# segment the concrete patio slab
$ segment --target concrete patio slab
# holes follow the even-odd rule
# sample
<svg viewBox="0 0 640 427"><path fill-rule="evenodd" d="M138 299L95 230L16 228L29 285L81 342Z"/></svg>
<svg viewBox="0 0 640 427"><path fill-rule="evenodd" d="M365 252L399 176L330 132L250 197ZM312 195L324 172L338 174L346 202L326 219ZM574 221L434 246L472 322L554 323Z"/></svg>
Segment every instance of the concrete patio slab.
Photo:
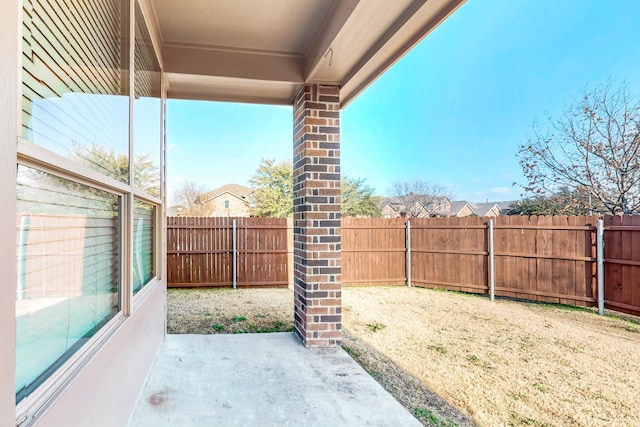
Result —
<svg viewBox="0 0 640 427"><path fill-rule="evenodd" d="M223 335L167 335L159 351L147 382L140 396L129 427L270 426L422 426L418 421L371 377L342 349L307 349L290 333Z"/></svg>

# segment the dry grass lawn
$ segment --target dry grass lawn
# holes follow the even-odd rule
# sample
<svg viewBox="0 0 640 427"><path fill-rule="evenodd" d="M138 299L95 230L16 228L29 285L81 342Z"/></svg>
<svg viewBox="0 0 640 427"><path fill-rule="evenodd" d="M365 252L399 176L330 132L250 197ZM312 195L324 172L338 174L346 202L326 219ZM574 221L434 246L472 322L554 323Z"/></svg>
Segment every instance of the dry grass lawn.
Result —
<svg viewBox="0 0 640 427"><path fill-rule="evenodd" d="M591 311L502 300L492 302L484 297L414 288L369 288L343 288L343 326L346 330L344 345L370 372L426 425L464 425L470 423L449 408L447 402L457 408L480 426L640 426L640 324L637 318L599 317ZM169 311L168 327L170 333L224 333L281 330L290 330L292 323L292 291L287 289L197 290L174 290L169 290ZM446 402L441 402L431 391L442 397Z"/></svg>
<svg viewBox="0 0 640 427"><path fill-rule="evenodd" d="M198 334L276 332L293 331L293 291L288 289L234 289L199 288L195 289L168 289L167 326L168 333L175 334L193 333Z"/></svg>

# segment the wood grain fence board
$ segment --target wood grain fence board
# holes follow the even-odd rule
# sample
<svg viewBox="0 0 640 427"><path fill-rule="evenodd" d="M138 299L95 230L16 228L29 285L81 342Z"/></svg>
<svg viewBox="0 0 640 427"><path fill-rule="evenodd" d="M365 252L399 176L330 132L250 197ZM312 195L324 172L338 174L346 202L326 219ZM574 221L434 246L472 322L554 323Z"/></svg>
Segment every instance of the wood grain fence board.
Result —
<svg viewBox="0 0 640 427"><path fill-rule="evenodd" d="M537 290L542 295L548 294L552 292L553 276L553 269L552 260L543 258L538 260L542 267L538 270L543 272L542 274L537 276ZM541 229L537 231L538 237L539 235L537 250L544 255L552 255L554 242L552 229ZM553 225L553 219L549 216L538 217L538 224L545 225ZM539 299L545 302L557 302L557 300L547 297L540 297Z"/></svg>
<svg viewBox="0 0 640 427"><path fill-rule="evenodd" d="M522 257L509 257L511 264L510 263L511 271L511 287L516 291L516 296L520 298L522 294L528 293L528 283L525 283L523 275L524 273ZM507 231L508 239L507 252L517 252L522 246L522 229L511 229ZM509 217L510 225L514 225L514 221L523 219L524 218Z"/></svg>
<svg viewBox="0 0 640 427"><path fill-rule="evenodd" d="M536 286L537 268L537 261L533 258L526 258L521 260L521 267L524 271L523 278L523 287L528 292L535 290ZM536 236L537 231L535 229L523 228L519 230L522 237L522 247L527 248L535 248ZM520 222L524 225L525 218L521 218Z"/></svg>
<svg viewBox="0 0 640 427"><path fill-rule="evenodd" d="M510 288L510 284L508 282L508 273L509 271L507 266L508 258L503 256L495 256L495 288ZM510 221L508 217L503 217L496 220L497 227L494 230L494 249L499 248L497 249L507 248L508 236L508 229L502 229L498 226L506 225L510 225ZM512 293L499 293L496 289L496 295L498 295L514 297L516 295Z"/></svg>
<svg viewBox="0 0 640 427"><path fill-rule="evenodd" d="M556 293L560 295L566 295L567 291L567 261L555 259L551 260L552 266L552 285L554 285ZM553 232L554 242L552 250L552 255L557 256L568 253L568 246L567 231L563 232ZM561 226L563 221L567 217L553 216L552 219L553 225ZM557 303L562 303L562 299L558 299Z"/></svg>
<svg viewBox="0 0 640 427"><path fill-rule="evenodd" d="M626 304L631 304L633 296L633 287L638 272L635 266L628 265L622 265L621 272L621 282L622 286L621 299L619 302ZM633 238L636 233L632 232L622 231L621 240L621 258L624 260L632 260ZM630 216L622 216L621 221L623 226L630 225L631 227L633 218Z"/></svg>
<svg viewBox="0 0 640 427"><path fill-rule="evenodd" d="M577 284L576 274L579 269L579 265L577 261L567 263L567 280L563 285L564 289L564 293L568 295L583 296L586 288L586 282L582 281L585 285L582 290L577 289L576 282ZM570 256L574 257L578 257L578 230L569 229L567 232L567 251ZM584 220L584 217L568 217L567 225L571 227L576 225L576 221L581 219ZM571 299L561 299L561 304L572 304Z"/></svg>
<svg viewBox="0 0 640 427"><path fill-rule="evenodd" d="M605 263L605 298L610 301L619 302L623 302L622 289L622 265L614 263ZM616 229L605 232L605 259L611 258L622 259L622 237L623 231L617 228ZM621 217L617 216L610 216L604 218L606 231L607 226L613 226L617 227L622 226Z"/></svg>

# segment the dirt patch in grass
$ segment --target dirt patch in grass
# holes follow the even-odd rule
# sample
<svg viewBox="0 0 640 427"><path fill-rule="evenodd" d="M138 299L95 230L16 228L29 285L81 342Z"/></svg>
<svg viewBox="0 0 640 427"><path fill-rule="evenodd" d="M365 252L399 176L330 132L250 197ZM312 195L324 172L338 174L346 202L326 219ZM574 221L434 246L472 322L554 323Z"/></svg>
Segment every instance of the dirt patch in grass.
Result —
<svg viewBox="0 0 640 427"><path fill-rule="evenodd" d="M638 319L614 316L598 317L593 311L501 300L493 302L484 297L414 288L368 288L343 288L343 325L345 329L344 348L425 425L468 425L473 423L489 426L635 426L640 425L638 398L640 394L640 323ZM170 333L226 333L292 329L293 291L286 289L196 290L173 290L169 290L168 327ZM470 418L461 417L456 410L461 411Z"/></svg>

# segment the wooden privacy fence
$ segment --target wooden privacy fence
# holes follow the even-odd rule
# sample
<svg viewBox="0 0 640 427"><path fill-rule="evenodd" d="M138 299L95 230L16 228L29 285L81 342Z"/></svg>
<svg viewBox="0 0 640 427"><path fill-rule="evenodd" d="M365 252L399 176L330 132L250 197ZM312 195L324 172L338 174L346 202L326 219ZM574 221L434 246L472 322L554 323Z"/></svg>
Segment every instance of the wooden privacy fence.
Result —
<svg viewBox="0 0 640 427"><path fill-rule="evenodd" d="M292 234L288 230L292 229L291 221L283 218L167 217L167 278L169 287L228 286L259 287L257 286L286 287L290 282L290 265L292 258L292 244L289 240Z"/></svg>
<svg viewBox="0 0 640 427"><path fill-rule="evenodd" d="M493 219L493 229L489 230L489 219L476 217L410 219L375 219L342 218L342 282L345 286L362 285L400 285L409 283L416 286L489 294L492 275L495 295L567 304L594 306L598 301L598 281L596 233L597 217L573 216L535 217L504 216ZM201 218L169 217L167 228L167 255L168 283L170 287L233 286L233 218ZM291 220L263 218L236 218L236 282L238 286L286 286L292 282L293 260L293 229ZM603 298L605 307L634 314L640 314L640 216L604 216ZM491 250L490 236L494 236Z"/></svg>
<svg viewBox="0 0 640 427"><path fill-rule="evenodd" d="M533 217L504 216L495 218L492 234L489 229L488 218L469 217L459 218L423 218L407 220L361 219L344 218L342 222L342 264L344 285L410 284L430 288L434 287L476 293L489 293L492 273L495 295L559 303L593 306L597 303L596 223L599 217L563 217L559 216ZM640 315L640 216L604 217L604 259L602 275L604 280L604 305L609 308ZM490 238L493 234L493 257L490 253Z"/></svg>

